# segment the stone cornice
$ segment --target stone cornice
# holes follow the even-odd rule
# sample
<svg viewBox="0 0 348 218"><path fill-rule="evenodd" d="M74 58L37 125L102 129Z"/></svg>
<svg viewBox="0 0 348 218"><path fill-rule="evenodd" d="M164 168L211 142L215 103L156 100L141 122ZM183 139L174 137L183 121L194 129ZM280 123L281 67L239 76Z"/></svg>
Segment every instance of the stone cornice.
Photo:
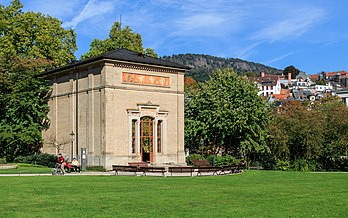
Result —
<svg viewBox="0 0 348 218"><path fill-rule="evenodd" d="M162 72L167 73L180 74L184 75L185 71L181 71L177 69L168 67L160 66L157 67L157 66L142 64L129 62L124 61L106 60L107 61L105 64L106 66L110 66L128 69L138 70L142 70L152 72Z"/></svg>
<svg viewBox="0 0 348 218"><path fill-rule="evenodd" d="M184 95L184 92L180 91L175 91L163 89L164 90L152 89L144 89L133 87L115 86L108 85L106 86L100 86L92 88L84 89L79 90L78 93L87 93L93 91L99 91L109 89L120 90L124 90L143 91L147 92L164 93L168 93L173 94ZM74 92L68 92L62 93L55 95L51 95L51 99L58 97L62 97L66 96L75 95L76 93L76 91L72 91Z"/></svg>

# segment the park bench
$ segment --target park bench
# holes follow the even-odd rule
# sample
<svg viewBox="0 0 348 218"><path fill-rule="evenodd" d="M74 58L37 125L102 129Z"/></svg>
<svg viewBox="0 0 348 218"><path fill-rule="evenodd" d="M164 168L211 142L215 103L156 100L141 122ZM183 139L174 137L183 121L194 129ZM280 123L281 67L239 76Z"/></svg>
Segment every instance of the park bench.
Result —
<svg viewBox="0 0 348 218"><path fill-rule="evenodd" d="M128 165L131 166L135 166L139 169L137 170L140 171L140 168L143 167L148 167L149 166L147 162L128 162Z"/></svg>
<svg viewBox="0 0 348 218"><path fill-rule="evenodd" d="M197 169L197 176L202 175L202 173L213 173L213 175L218 175L218 171L222 168L219 167L211 166L207 160L192 160L193 165L195 165Z"/></svg>
<svg viewBox="0 0 348 218"><path fill-rule="evenodd" d="M168 168L168 172L172 173L171 174L171 177L173 173L190 173L191 177L193 172L194 172L194 168L190 166L176 166L174 167L170 167Z"/></svg>
<svg viewBox="0 0 348 218"><path fill-rule="evenodd" d="M239 165L235 164L231 164L233 165L226 165L221 167L219 175L220 174L232 174L236 172L237 172L238 168L239 170Z"/></svg>
<svg viewBox="0 0 348 218"><path fill-rule="evenodd" d="M120 165L119 165L112 165L112 168L114 172L115 170L115 175L118 175L118 172L133 172L135 177L136 175L136 173L138 170L137 166Z"/></svg>
<svg viewBox="0 0 348 218"><path fill-rule="evenodd" d="M68 169L69 171L67 172L74 172L75 171L75 167L72 165L68 165L64 166L64 169ZM81 172L80 166L78 166L77 169L78 172Z"/></svg>
<svg viewBox="0 0 348 218"><path fill-rule="evenodd" d="M165 167L151 167L148 166L144 167L140 167L140 170L138 171L142 171L146 177L146 173L148 172L155 173L161 173L162 176L164 176L166 171Z"/></svg>

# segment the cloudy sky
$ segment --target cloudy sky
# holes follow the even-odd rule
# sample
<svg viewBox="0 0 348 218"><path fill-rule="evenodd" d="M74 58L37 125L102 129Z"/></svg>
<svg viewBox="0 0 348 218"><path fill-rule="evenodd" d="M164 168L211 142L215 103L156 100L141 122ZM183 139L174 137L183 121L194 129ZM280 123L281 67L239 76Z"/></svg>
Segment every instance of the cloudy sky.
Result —
<svg viewBox="0 0 348 218"><path fill-rule="evenodd" d="M34 0L36 1L22 0L25 10L40 12L59 18L65 28L74 28L77 34L78 51L76 53L77 58L88 50L90 42L95 38L103 39L107 37L113 22L119 21L121 16L123 26L129 26L136 32L142 35L144 47L152 47L160 56L184 53L206 54L223 57L239 58L283 69L287 66L292 65L301 70L311 74L326 71L348 70L348 18L346 14L348 10L348 1L344 0L205 0ZM0 0L0 4L8 5L11 0Z"/></svg>

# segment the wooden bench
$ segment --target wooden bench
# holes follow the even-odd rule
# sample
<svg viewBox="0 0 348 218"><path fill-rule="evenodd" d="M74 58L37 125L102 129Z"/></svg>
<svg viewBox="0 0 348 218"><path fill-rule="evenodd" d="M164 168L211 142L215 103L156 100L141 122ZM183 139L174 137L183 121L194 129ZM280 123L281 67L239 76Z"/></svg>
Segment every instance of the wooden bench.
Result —
<svg viewBox="0 0 348 218"><path fill-rule="evenodd" d="M192 163L196 166L197 170L197 176L202 175L202 172L207 173L213 172L213 175L218 175L218 171L222 168L219 167L211 166L207 160L192 160Z"/></svg>
<svg viewBox="0 0 348 218"><path fill-rule="evenodd" d="M211 166L207 160L192 160L192 164L197 167L202 167Z"/></svg>
<svg viewBox="0 0 348 218"><path fill-rule="evenodd" d="M239 168L237 164L234 164L230 165L222 166L219 174L232 174L236 172Z"/></svg>
<svg viewBox="0 0 348 218"><path fill-rule="evenodd" d="M174 167L170 167L168 168L168 172L172 173L171 174L171 177L173 173L190 173L191 177L193 172L194 172L194 168L190 166L176 166Z"/></svg>
<svg viewBox="0 0 348 218"><path fill-rule="evenodd" d="M148 167L148 163L146 162L128 162L128 165L131 166L135 166L139 169L137 170L140 171L140 168L143 167Z"/></svg>
<svg viewBox="0 0 348 218"><path fill-rule="evenodd" d="M120 165L112 165L112 168L114 172L115 170L115 175L118 175L118 172L133 172L135 177L136 175L137 170L138 172L138 168L136 166Z"/></svg>
<svg viewBox="0 0 348 218"><path fill-rule="evenodd" d="M148 166L144 167L140 167L140 171L142 171L146 177L146 172L157 173L161 173L162 176L166 175L164 174L166 171L165 167L151 167Z"/></svg>
<svg viewBox="0 0 348 218"><path fill-rule="evenodd" d="M65 164L64 169L68 169L68 172L74 172L75 170L75 166L71 165L66 165ZM80 167L79 165L76 170L78 170L75 172L81 172Z"/></svg>
<svg viewBox="0 0 348 218"><path fill-rule="evenodd" d="M212 173L210 172L214 173L211 175L218 175L218 171L219 172L221 168L220 167L208 166L201 166L203 167L198 167L197 170L197 176L202 175L202 171L204 173Z"/></svg>

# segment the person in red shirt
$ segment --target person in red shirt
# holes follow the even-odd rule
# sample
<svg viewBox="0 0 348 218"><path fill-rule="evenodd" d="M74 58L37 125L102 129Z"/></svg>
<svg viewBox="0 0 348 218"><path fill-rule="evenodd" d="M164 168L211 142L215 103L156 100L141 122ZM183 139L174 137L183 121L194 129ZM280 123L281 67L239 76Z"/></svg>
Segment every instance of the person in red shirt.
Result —
<svg viewBox="0 0 348 218"><path fill-rule="evenodd" d="M57 162L58 162L59 165L62 171L63 176L65 172L64 168L64 164L65 160L61 153L59 153Z"/></svg>

